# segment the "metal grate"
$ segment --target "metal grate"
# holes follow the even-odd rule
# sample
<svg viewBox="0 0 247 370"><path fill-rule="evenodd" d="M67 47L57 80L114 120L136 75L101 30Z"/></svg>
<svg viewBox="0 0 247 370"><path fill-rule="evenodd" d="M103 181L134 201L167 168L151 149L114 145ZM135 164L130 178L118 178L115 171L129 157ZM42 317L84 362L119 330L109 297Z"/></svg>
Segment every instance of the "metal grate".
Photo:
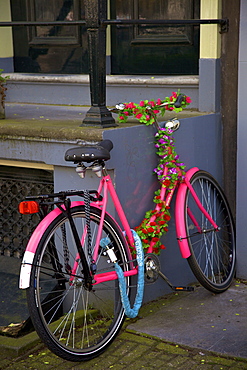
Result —
<svg viewBox="0 0 247 370"><path fill-rule="evenodd" d="M18 211L18 205L20 201L24 200L25 196L49 193L54 192L53 179L53 175L52 171L40 170L26 168L14 167L0 166L0 195L1 199L0 206L0 254L5 256L22 257L31 234L33 230L40 220L39 215L38 214L30 215L21 215Z"/></svg>

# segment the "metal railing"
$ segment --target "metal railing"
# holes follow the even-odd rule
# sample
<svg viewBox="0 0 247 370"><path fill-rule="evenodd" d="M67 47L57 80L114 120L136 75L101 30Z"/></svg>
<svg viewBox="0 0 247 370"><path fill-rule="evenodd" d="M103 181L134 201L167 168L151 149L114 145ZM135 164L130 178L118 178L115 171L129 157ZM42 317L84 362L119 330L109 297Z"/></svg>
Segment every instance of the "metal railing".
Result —
<svg viewBox="0 0 247 370"><path fill-rule="evenodd" d="M174 20L154 19L156 20L145 19L147 20L133 19L102 19L100 22L101 25L146 25L144 24L153 25L178 26L190 25L194 26L210 24L217 24L221 26L221 32L227 32L229 28L229 19L204 19ZM0 27L7 27L30 26L72 26L70 25L79 26L87 26L87 20L78 20L76 21L10 21L0 22Z"/></svg>

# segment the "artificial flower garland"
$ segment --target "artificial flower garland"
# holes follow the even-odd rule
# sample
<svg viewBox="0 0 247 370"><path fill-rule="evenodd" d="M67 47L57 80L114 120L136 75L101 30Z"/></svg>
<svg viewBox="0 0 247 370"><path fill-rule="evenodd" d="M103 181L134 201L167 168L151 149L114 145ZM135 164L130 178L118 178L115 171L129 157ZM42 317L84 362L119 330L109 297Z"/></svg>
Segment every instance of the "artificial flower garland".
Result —
<svg viewBox="0 0 247 370"><path fill-rule="evenodd" d="M159 158L159 164L154 170L162 187L166 188L166 192L171 191L174 187L175 183L182 180L185 174L184 170L185 165L179 161L179 157L176 152L174 146L174 140L171 129L163 128L159 128L155 136L155 145ZM140 225L134 228L141 239L145 253L151 245L153 248L153 253L159 254L161 249L165 249L164 245L160 242L160 237L168 231L168 223L171 218L169 208L162 199L160 189L154 193L153 201L156 205L155 210L150 210L146 213L144 218ZM134 116L142 123L149 125L154 124L156 115L160 113L163 115L167 110L178 112L191 103L191 99L186 95L180 108L175 108L173 104L180 93L178 92L173 92L171 97L167 97L163 100L159 99L157 101L151 100L142 101L138 104L132 102L123 104L119 106L120 112L118 118L120 122L126 122L129 116ZM159 106L165 102L169 104L164 107ZM166 166L168 170L166 174L163 172Z"/></svg>

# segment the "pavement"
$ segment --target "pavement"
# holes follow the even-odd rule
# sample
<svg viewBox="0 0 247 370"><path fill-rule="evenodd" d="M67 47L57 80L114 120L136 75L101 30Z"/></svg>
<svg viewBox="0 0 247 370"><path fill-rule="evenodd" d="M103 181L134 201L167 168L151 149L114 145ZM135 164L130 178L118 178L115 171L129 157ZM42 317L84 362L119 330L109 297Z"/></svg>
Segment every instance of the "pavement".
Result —
<svg viewBox="0 0 247 370"><path fill-rule="evenodd" d="M31 370L48 369L70 370L89 369L102 370L111 369L115 370L126 369L136 370L145 369L175 369L190 370L201 369L205 370L242 369L247 369L247 310L245 309L247 301L247 282L236 280L227 291L219 295L212 294L200 286L196 286L194 292L182 292L169 294L156 301L144 305L141 309L137 319L127 319L124 327L121 333L110 347L100 356L90 361L78 363L67 362L50 352L39 340L35 332L20 338L10 338L0 335L0 369L11 370L33 369Z"/></svg>

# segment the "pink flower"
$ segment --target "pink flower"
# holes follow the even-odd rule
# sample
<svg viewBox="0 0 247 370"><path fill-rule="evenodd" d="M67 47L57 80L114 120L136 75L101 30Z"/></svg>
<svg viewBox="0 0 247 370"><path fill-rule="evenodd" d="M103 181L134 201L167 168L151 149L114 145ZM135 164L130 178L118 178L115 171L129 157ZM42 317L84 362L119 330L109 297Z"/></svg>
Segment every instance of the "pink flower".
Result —
<svg viewBox="0 0 247 370"><path fill-rule="evenodd" d="M127 116L129 116L129 112L127 111L122 112Z"/></svg>
<svg viewBox="0 0 247 370"><path fill-rule="evenodd" d="M138 104L142 107L146 105L145 104L144 101L140 101L140 104Z"/></svg>
<svg viewBox="0 0 247 370"><path fill-rule="evenodd" d="M186 96L186 103L189 104L193 101L192 100L190 97Z"/></svg>
<svg viewBox="0 0 247 370"><path fill-rule="evenodd" d="M142 117L142 113L140 113L136 115L136 118L139 119Z"/></svg>
<svg viewBox="0 0 247 370"><path fill-rule="evenodd" d="M151 116L150 118L150 115L146 115L146 119L149 120L150 120Z"/></svg>
<svg viewBox="0 0 247 370"><path fill-rule="evenodd" d="M148 104L149 105L153 107L155 106L155 105L154 101L149 101Z"/></svg>
<svg viewBox="0 0 247 370"><path fill-rule="evenodd" d="M132 109L135 108L135 104L133 102L129 102L131 103L126 104L126 108Z"/></svg>
<svg viewBox="0 0 247 370"><path fill-rule="evenodd" d="M120 121L121 120L124 120L125 119L124 116L119 116Z"/></svg>
<svg viewBox="0 0 247 370"><path fill-rule="evenodd" d="M152 111L156 114L157 114L161 111L157 110Z"/></svg>
<svg viewBox="0 0 247 370"><path fill-rule="evenodd" d="M161 105L162 102L160 98L158 98L157 101L157 105Z"/></svg>

